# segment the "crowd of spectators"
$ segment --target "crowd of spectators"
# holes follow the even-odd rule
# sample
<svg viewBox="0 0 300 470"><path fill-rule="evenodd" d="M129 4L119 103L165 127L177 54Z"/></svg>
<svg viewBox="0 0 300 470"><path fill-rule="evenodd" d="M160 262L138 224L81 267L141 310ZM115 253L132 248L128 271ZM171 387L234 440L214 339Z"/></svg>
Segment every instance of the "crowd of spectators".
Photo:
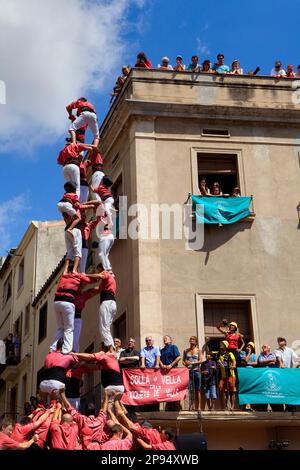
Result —
<svg viewBox="0 0 300 470"><path fill-rule="evenodd" d="M201 62L198 55L193 55L189 64L188 65L184 64L182 55L177 55L173 66L170 62L170 58L167 56L163 56L160 63L155 67L153 67L152 63L147 57L145 52L139 52L134 67L137 68L151 69L156 68L160 70L166 70L178 72L182 72L205 73L221 75L231 74L232 75L257 75L260 71L260 67L256 67L256 69L245 72L238 59L234 59L230 65L225 64L225 57L223 53L218 53L216 62L213 62L209 59L205 59ZM274 62L274 66L270 72L270 76L280 78L300 78L300 65L298 65L296 71L294 71L294 66L289 64L284 68L281 61L278 60ZM110 105L120 93L130 72L130 65L122 66L122 74L118 77L111 96Z"/></svg>
<svg viewBox="0 0 300 470"><path fill-rule="evenodd" d="M235 186L232 190L232 194L229 194L223 193L222 189L220 185L217 181L213 183L211 188L209 188L207 181L205 177L200 178L200 195L203 196L224 196L230 197L228 196L236 197L240 197L241 195L240 188Z"/></svg>

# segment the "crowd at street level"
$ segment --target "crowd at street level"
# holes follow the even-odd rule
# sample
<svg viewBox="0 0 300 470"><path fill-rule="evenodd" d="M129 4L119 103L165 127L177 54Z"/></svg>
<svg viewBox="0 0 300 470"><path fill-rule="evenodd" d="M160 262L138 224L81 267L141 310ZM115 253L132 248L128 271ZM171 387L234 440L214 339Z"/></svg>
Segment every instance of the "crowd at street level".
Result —
<svg viewBox="0 0 300 470"><path fill-rule="evenodd" d="M249 70L246 74L241 66L239 60L235 59L232 61L230 66L225 64L225 59L224 54L220 53L217 56L217 60L214 64L210 59L206 59L201 62L198 55L193 55L191 58L191 62L187 65L184 64L182 55L177 55L175 61L175 65L171 65L169 57L166 56L162 57L161 61L156 68L161 71L165 70L177 72L187 72L222 75L257 75L260 71L260 67L258 67L254 70ZM270 76L280 78L300 78L300 65L297 66L297 70L295 73L293 64L288 64L284 69L281 61L277 60L274 64L274 66L270 72ZM119 95L131 70L131 65L124 65L122 68L122 74L117 78L115 86L111 95L111 104L115 97ZM136 68L152 69L155 68L144 52L138 53L136 62L134 66Z"/></svg>

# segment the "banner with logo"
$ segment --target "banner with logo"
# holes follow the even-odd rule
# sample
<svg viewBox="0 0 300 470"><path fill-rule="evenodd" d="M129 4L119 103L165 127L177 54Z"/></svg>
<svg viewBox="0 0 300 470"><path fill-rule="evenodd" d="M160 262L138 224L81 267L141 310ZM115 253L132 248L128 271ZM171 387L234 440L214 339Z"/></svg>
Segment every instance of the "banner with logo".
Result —
<svg viewBox="0 0 300 470"><path fill-rule="evenodd" d="M238 368L238 375L239 383L238 388L239 402L241 405L246 404L279 404L300 405L300 369L298 368L293 369L270 368L254 368L246 367L244 368Z"/></svg>
<svg viewBox="0 0 300 470"><path fill-rule="evenodd" d="M195 209L196 223L201 224L223 224L221 225L231 224L236 222L251 215L250 209L251 197L238 197L200 196L192 195L192 202Z"/></svg>
<svg viewBox="0 0 300 470"><path fill-rule="evenodd" d="M168 370L158 369L150 369L150 368L143 371L139 369L123 369L122 371L125 390L122 399L122 403L129 405L143 405L152 403L177 401L185 399L189 380L189 371L185 368L173 368Z"/></svg>

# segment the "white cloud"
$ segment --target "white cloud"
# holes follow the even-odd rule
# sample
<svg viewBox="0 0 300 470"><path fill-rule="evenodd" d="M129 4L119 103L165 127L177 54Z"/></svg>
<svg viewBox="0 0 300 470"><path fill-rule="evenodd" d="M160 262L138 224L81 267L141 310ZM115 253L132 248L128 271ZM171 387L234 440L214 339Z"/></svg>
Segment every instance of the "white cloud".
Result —
<svg viewBox="0 0 300 470"><path fill-rule="evenodd" d="M210 55L210 50L205 42L198 37L196 38L197 44L197 52L201 54L202 56L206 56L205 59ZM201 58L200 59L201 61Z"/></svg>
<svg viewBox="0 0 300 470"><path fill-rule="evenodd" d="M6 83L6 105L0 104L0 142L2 151L17 147L27 151L32 150L35 145L60 135L68 128L65 107L70 101L80 96L89 96L89 92L100 92L109 82L113 87L115 70L121 65L124 52L128 52L128 46L123 39L127 23L126 15L130 6L144 7L146 0L0 0L0 65L0 79Z"/></svg>
<svg viewBox="0 0 300 470"><path fill-rule="evenodd" d="M28 206L29 193L25 192L15 197L0 204L0 256L5 254L6 251L11 248L11 233L14 228L18 222L18 216L26 210L30 209L29 204Z"/></svg>

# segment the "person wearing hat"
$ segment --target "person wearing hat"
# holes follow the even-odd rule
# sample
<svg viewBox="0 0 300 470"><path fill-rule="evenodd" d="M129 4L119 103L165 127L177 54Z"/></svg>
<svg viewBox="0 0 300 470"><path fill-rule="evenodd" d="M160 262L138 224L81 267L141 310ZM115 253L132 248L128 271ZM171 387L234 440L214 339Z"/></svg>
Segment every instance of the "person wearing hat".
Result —
<svg viewBox="0 0 300 470"><path fill-rule="evenodd" d="M235 404L236 380L236 376L235 372L236 366L236 361L235 357L233 353L229 351L229 345L228 341L224 340L220 342L220 350L217 356L217 365L219 368L219 390L221 398L223 402L223 408L225 409L234 410Z"/></svg>
<svg viewBox="0 0 300 470"><path fill-rule="evenodd" d="M234 354L238 366L240 363L240 351L244 348L245 344L243 339L243 335L238 332L238 326L236 322L230 322L228 325L228 321L224 319L217 328L225 337L225 339L228 343L228 350ZM240 341L241 345L239 348L239 342Z"/></svg>
<svg viewBox="0 0 300 470"><path fill-rule="evenodd" d="M169 60L170 61L168 57L167 56L163 56L161 60L161 64L158 64L158 68L160 69L167 70L173 70L173 69L172 65L169 64Z"/></svg>
<svg viewBox="0 0 300 470"><path fill-rule="evenodd" d="M243 75L243 70L244 69L240 68L240 62L238 60L234 60L231 65L231 67L230 74L234 74Z"/></svg>
<svg viewBox="0 0 300 470"><path fill-rule="evenodd" d="M176 58L176 66L174 68L175 71L185 71L186 67L183 63L183 59L181 55L178 55Z"/></svg>
<svg viewBox="0 0 300 470"><path fill-rule="evenodd" d="M246 350L244 351L240 351L240 355L241 363L242 366L251 367L253 367L257 365L257 357L255 353L255 346L254 342L249 341L246 345Z"/></svg>

